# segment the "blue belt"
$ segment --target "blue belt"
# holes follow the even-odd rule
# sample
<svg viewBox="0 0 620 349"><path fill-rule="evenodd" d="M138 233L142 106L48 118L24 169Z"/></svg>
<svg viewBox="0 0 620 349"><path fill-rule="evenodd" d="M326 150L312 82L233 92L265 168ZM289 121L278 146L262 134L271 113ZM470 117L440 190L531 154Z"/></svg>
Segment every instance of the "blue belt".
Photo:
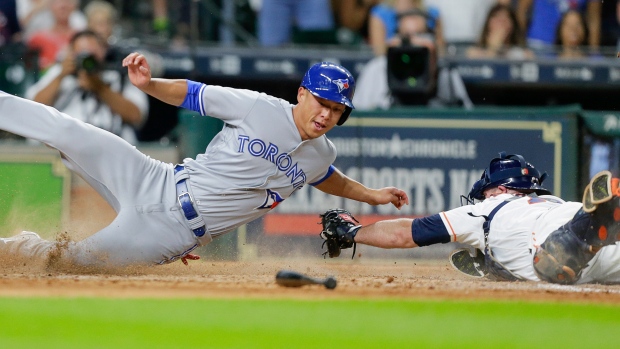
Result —
<svg viewBox="0 0 620 349"><path fill-rule="evenodd" d="M193 198L189 192L187 182L187 177L179 180L176 185L177 200L194 234L198 237L204 236L206 232L206 226L195 207ZM176 165L174 169L175 174L186 169L181 165ZM198 224L201 226L194 227Z"/></svg>

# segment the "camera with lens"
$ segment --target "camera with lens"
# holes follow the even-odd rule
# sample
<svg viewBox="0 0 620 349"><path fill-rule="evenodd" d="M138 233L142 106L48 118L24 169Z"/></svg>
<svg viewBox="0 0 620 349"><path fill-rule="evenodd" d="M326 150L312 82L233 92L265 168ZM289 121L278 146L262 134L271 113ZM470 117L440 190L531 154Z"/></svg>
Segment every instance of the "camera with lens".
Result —
<svg viewBox="0 0 620 349"><path fill-rule="evenodd" d="M84 71L88 74L93 74L98 72L102 69L101 64L93 54L89 52L84 52L76 55L75 60L76 67L76 71Z"/></svg>
<svg viewBox="0 0 620 349"><path fill-rule="evenodd" d="M434 23L434 19L424 11L416 10L411 10L398 15L399 25L399 46L388 47L387 57L388 87L397 104L425 104L431 98L436 86L436 68L437 64L436 49L436 39L434 33L434 27L430 26L430 22Z"/></svg>
<svg viewBox="0 0 620 349"><path fill-rule="evenodd" d="M433 78L431 70L431 56L428 48L423 46L403 46L399 47L389 47L387 56L388 84L390 89L393 94L406 96L408 95L427 94L431 92L433 85Z"/></svg>

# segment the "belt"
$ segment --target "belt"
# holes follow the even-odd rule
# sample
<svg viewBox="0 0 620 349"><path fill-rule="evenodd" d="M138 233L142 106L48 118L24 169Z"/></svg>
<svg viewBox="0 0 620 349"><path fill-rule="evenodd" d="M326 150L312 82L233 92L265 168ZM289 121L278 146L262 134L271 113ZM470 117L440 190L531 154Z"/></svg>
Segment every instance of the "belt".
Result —
<svg viewBox="0 0 620 349"><path fill-rule="evenodd" d="M189 177L187 171L183 165L176 165L174 170L176 185L177 200L192 231L198 237L203 237L206 232L206 225L203 218L198 212L195 206L193 198L188 187L187 180Z"/></svg>

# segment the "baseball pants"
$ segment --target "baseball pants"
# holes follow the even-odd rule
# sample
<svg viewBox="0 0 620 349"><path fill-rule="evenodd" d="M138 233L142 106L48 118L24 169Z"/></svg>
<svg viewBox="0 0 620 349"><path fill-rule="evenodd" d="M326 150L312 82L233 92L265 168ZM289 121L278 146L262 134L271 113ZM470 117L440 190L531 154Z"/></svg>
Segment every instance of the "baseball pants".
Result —
<svg viewBox="0 0 620 349"><path fill-rule="evenodd" d="M66 166L85 180L109 203L118 214L111 224L93 235L79 242L71 242L61 256L70 262L82 266L126 266L140 264L153 264L170 262L182 257L199 245L178 205L172 165L150 158L116 135L75 119L50 107L24 99L0 92L0 129L41 142L59 151ZM19 244L20 248L6 249L25 256L47 254L56 245L33 235L32 242Z"/></svg>

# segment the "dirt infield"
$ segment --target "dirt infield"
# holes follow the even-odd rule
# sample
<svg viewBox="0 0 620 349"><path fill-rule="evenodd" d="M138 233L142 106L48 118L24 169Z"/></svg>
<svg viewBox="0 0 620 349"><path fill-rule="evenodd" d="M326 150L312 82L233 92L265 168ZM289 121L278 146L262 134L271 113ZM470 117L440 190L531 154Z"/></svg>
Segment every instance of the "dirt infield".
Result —
<svg viewBox="0 0 620 349"><path fill-rule="evenodd" d="M381 260L370 258L357 258L353 260L343 257L335 259L309 258L305 259L287 258L258 258L251 261L228 262L216 261L190 261L190 265L186 266L179 262L168 265L131 270L109 271L105 273L83 273L50 271L41 266L7 263L0 257L0 297L99 297L122 298L248 298L337 299L378 299L383 298L402 299L483 300L493 299L556 302L579 302L620 304L620 285L596 285L562 286L543 283L523 282L497 282L469 277L454 270L446 259L436 260L415 259ZM83 232L82 236L74 233L72 237L79 239L107 225L114 217L114 212L92 189L78 186L72 192L71 224L67 229L71 232ZM282 269L298 271L317 278L333 275L339 283L335 290L328 290L320 285L305 286L300 288L285 288L275 284L275 274Z"/></svg>
<svg viewBox="0 0 620 349"><path fill-rule="evenodd" d="M378 299L382 298L464 300L488 299L523 301L608 303L620 305L620 285L593 285L565 286L528 282L497 282L465 276L452 269L446 261L402 261L318 260L259 260L247 262L196 261L185 267L179 262L169 265L138 270L128 270L108 272L101 274L78 274L48 271L43 268L20 266L0 266L0 297L88 297L131 298L248 298L337 299ZM299 271L313 277L322 278L332 274L337 280L339 285L333 290L327 290L321 285L304 286L299 288L286 288L275 284L275 274L282 269Z"/></svg>

